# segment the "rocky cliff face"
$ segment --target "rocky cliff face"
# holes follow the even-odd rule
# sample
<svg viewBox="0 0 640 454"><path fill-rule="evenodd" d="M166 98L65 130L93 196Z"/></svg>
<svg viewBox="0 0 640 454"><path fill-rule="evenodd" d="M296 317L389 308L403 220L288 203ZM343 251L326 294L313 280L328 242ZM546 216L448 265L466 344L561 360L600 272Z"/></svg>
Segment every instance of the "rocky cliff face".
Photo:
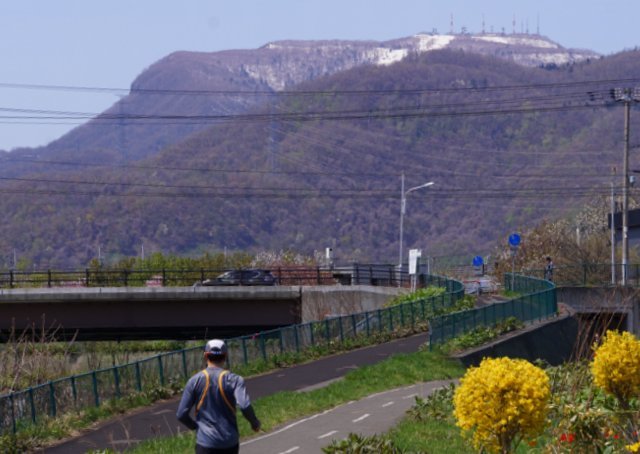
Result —
<svg viewBox="0 0 640 454"><path fill-rule="evenodd" d="M230 77L246 80L246 84L267 87L276 91L287 89L300 83L363 65L388 65L401 60L411 53L422 53L445 48L449 48L507 59L526 66L561 65L598 57L597 53L587 50L567 49L543 36L525 34L505 35L501 34L457 35L418 34L410 37L385 42L365 41L279 41L267 44L259 49L217 52L213 53L178 53L161 60L135 81L132 88L142 88L154 78L153 73L164 70L167 66L173 66L175 59L184 64L192 64L201 81L224 72Z"/></svg>

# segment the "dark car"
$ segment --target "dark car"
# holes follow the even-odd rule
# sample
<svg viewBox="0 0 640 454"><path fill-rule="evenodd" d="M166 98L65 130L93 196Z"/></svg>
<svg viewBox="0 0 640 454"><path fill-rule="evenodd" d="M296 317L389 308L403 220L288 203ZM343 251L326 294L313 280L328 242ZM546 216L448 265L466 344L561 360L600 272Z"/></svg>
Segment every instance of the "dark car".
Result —
<svg viewBox="0 0 640 454"><path fill-rule="evenodd" d="M202 286L232 286L236 285L257 286L272 286L277 284L277 280L269 270L253 269L248 270L232 270L221 274L215 278L211 279L207 279L202 282Z"/></svg>

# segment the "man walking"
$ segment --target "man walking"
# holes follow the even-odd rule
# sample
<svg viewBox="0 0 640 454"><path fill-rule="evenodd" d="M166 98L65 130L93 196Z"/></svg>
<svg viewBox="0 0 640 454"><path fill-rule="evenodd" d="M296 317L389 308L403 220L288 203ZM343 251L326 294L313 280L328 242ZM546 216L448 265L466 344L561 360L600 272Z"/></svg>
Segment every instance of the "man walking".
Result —
<svg viewBox="0 0 640 454"><path fill-rule="evenodd" d="M546 263L544 273L544 279L546 280L553 281L554 264L551 257L547 255L546 259Z"/></svg>
<svg viewBox="0 0 640 454"><path fill-rule="evenodd" d="M206 344L204 354L207 364L207 368L191 377L187 383L176 415L179 421L192 430L197 430L195 454L235 454L239 452L239 436L236 417L236 404L241 410L243 415L249 422L253 430L257 432L260 428L260 423L251 405L242 377L224 369L224 365L227 357L227 347L224 341L217 339L213 339ZM190 415L190 409L195 406L195 421Z"/></svg>

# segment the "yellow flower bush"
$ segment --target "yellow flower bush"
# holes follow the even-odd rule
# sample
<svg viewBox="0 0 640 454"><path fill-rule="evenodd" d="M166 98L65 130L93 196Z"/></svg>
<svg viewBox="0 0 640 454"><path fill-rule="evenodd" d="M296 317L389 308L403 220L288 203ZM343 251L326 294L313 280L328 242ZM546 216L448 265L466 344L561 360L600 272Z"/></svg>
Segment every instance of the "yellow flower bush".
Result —
<svg viewBox="0 0 640 454"><path fill-rule="evenodd" d="M505 358L485 358L478 367L472 368L467 371L454 395L454 414L458 426L472 436L473 445L479 450L485 449L490 452L505 453L511 452L524 437L531 439L536 437L544 427L550 396L550 387L549 378L543 370L524 360Z"/></svg>
<svg viewBox="0 0 640 454"><path fill-rule="evenodd" d="M596 348L594 358L591 365L591 369L595 384L606 392L615 396L623 407L627 406L630 398L640 394L640 342L630 332L607 331L600 345Z"/></svg>

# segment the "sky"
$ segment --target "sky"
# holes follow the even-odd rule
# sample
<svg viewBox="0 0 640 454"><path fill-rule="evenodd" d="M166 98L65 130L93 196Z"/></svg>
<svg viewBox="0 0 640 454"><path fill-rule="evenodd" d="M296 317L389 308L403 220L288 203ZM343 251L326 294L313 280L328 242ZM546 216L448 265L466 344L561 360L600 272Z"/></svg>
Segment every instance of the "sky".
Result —
<svg viewBox="0 0 640 454"><path fill-rule="evenodd" d="M530 33L539 32L567 48L590 49L605 55L636 47L640 42L636 24L640 14L640 0L301 0L2 0L0 4L0 117L16 115L8 109L34 109L99 113L119 100L114 94L40 89L11 88L6 85L21 84L121 88L126 89L145 68L172 52L181 50L207 52L231 49L257 48L269 42L286 39L338 39L383 41L436 30L440 33L449 33L453 16L454 31L482 32L483 17L486 31L511 31L515 16L517 32L528 27ZM45 145L71 129L73 125L42 124L30 121L0 118L0 150Z"/></svg>

